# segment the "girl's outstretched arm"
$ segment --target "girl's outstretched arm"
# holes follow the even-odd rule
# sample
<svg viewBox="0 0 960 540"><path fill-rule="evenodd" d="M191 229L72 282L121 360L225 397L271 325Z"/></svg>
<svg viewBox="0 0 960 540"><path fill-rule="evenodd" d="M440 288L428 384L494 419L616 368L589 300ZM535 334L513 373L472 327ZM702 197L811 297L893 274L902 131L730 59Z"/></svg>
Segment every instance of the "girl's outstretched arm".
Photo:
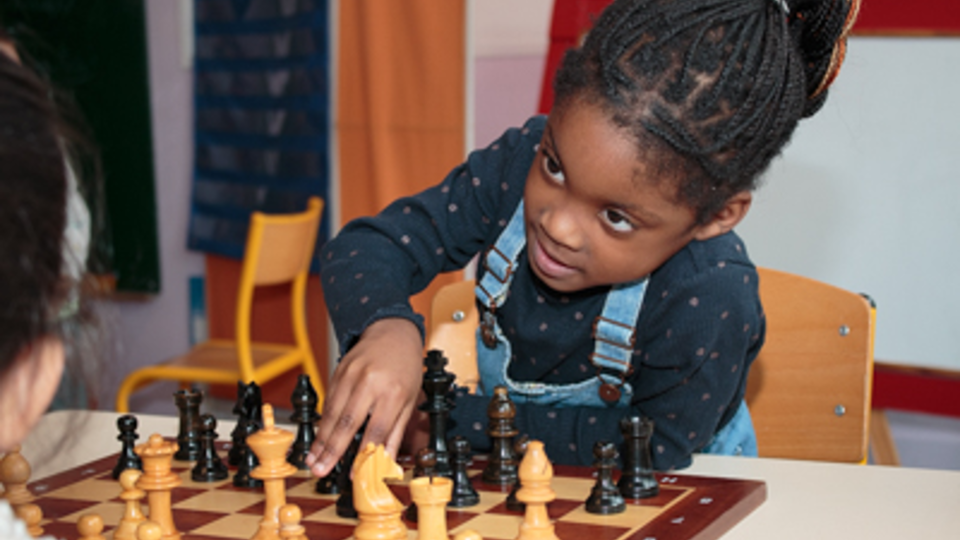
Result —
<svg viewBox="0 0 960 540"><path fill-rule="evenodd" d="M333 376L321 419L317 426L317 437L306 460L315 476L326 476L346 449L355 434L369 415L361 446L369 442L385 445L388 452L395 457L403 436L405 427L416 403L422 379L422 342L418 328L410 320L387 317L368 326L356 344L343 358Z"/></svg>

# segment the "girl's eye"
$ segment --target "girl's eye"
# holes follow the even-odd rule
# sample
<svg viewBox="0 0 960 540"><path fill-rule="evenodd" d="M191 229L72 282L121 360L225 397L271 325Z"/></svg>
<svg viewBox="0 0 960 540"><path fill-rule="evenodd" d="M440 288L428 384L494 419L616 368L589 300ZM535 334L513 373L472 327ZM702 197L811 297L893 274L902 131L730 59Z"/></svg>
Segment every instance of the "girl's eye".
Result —
<svg viewBox="0 0 960 540"><path fill-rule="evenodd" d="M565 182L565 177L562 169L559 163L548 154L544 153L543 162L543 169L549 177L553 179L556 183L561 184Z"/></svg>
<svg viewBox="0 0 960 540"><path fill-rule="evenodd" d="M634 230L635 227L628 217L621 212L612 209L602 210L600 214L601 218L609 227L618 232L628 232Z"/></svg>

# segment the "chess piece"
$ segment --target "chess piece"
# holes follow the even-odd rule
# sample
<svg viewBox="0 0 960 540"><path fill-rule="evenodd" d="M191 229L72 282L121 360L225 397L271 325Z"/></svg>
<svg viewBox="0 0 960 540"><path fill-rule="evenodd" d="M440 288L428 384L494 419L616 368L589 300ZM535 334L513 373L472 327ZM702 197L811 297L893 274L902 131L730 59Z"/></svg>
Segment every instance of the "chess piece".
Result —
<svg viewBox="0 0 960 540"><path fill-rule="evenodd" d="M446 518L446 506L451 497L453 481L447 478L434 476L425 476L412 479L409 484L409 489L412 501L411 507L418 508L418 540L448 540Z"/></svg>
<svg viewBox="0 0 960 540"><path fill-rule="evenodd" d="M228 468L221 460L216 450L215 443L218 435L216 431L217 422L212 414L202 414L199 420L200 446L199 454L196 463L191 472L191 479L197 482L211 482L226 479L229 475Z"/></svg>
<svg viewBox="0 0 960 540"><path fill-rule="evenodd" d="M353 483L350 477L363 435L364 427L362 427L355 434L338 464L340 471L337 477L337 481L339 496L336 502L336 512L339 517L348 518L354 518L359 517L354 506Z"/></svg>
<svg viewBox="0 0 960 540"><path fill-rule="evenodd" d="M512 445L512 439L519 433L514 424L516 413L516 408L513 402L509 399L507 388L503 386L494 387L494 393L487 410L489 420L488 433L492 440L492 446L488 462L482 473L483 482L504 486L516 483L517 479L517 460Z"/></svg>
<svg viewBox="0 0 960 540"><path fill-rule="evenodd" d="M20 506L32 503L36 499L27 487L32 471L29 462L20 454L20 445L12 448L0 462L0 478L5 487L4 497L15 512Z"/></svg>
<svg viewBox="0 0 960 540"><path fill-rule="evenodd" d="M134 452L136 441L139 437L136 431L139 423L134 415L121 415L117 420L117 427L120 433L117 438L122 444L120 455L112 473L113 479L118 479L123 471L127 469L142 469L142 463L139 457Z"/></svg>
<svg viewBox="0 0 960 540"><path fill-rule="evenodd" d="M297 423L298 427L297 432L288 460L293 465L302 470L307 470L306 457L315 438L314 424L320 417L316 410L319 400L317 393L310 381L310 377L305 374L300 374L291 397L291 403L294 411L290 418L291 421Z"/></svg>
<svg viewBox="0 0 960 540"><path fill-rule="evenodd" d="M202 393L194 389L180 389L173 394L179 413L179 430L177 438L178 450L173 458L181 461L195 461L199 455L200 447L198 425L199 410L202 399Z"/></svg>
<svg viewBox="0 0 960 540"><path fill-rule="evenodd" d="M456 508L463 508L477 505L480 500L479 495L468 476L467 469L471 461L469 440L461 436L456 436L450 442L453 488L449 506Z"/></svg>
<svg viewBox="0 0 960 540"><path fill-rule="evenodd" d="M505 501L505 505L508 510L519 512L525 512L525 505L517 499L517 493L520 488L519 482L514 484L512 489ZM521 461L526 452L530 440L527 434L517 437L514 441L514 451L518 461Z"/></svg>
<svg viewBox="0 0 960 540"><path fill-rule="evenodd" d="M232 413L237 416L237 422L231 434L232 445L228 454L228 464L239 467L246 451L246 437L259 430L262 425L262 396L259 386L254 382L246 384L241 381L238 385L237 398Z"/></svg>
<svg viewBox="0 0 960 540"><path fill-rule="evenodd" d="M15 511L18 518L26 525L27 531L32 537L37 538L43 534L44 530L40 525L43 519L43 515L42 511L38 505L33 503L27 503L17 507Z"/></svg>
<svg viewBox="0 0 960 540"><path fill-rule="evenodd" d="M301 525L302 513L300 507L295 504L286 504L280 508L279 512L280 530L279 535L282 540L307 540L305 527Z"/></svg>
<svg viewBox="0 0 960 540"><path fill-rule="evenodd" d="M517 540L559 540L555 533L553 524L547 512L547 504L555 499L555 493L550 486L553 475L553 468L544 450L542 442L534 440L528 444L527 451L519 467L518 474L521 487L517 494L517 498L526 505L524 518L520 525Z"/></svg>
<svg viewBox="0 0 960 540"><path fill-rule="evenodd" d="M136 540L161 540L162 536L162 528L155 522L147 520L139 525L136 531Z"/></svg>
<svg viewBox="0 0 960 540"><path fill-rule="evenodd" d="M654 474L649 446L655 423L649 419L636 416L621 418L620 427L624 442L623 468L617 486L622 496L627 499L639 499L657 496L659 492L659 485Z"/></svg>
<svg viewBox="0 0 960 540"><path fill-rule="evenodd" d="M415 457L415 465L412 474L412 478L428 477L435 476L436 454L431 448L422 448L417 453ZM408 521L416 523L419 517L419 514L416 502L411 502L406 511L405 515Z"/></svg>
<svg viewBox="0 0 960 540"><path fill-rule="evenodd" d="M152 434L146 442L136 446L134 451L143 460L143 473L134 486L145 491L147 496L150 520L160 526L163 540L180 540L181 536L174 524L171 506L171 490L182 483L180 476L171 471L171 462L178 449L177 443L164 441L163 437L158 434Z"/></svg>
<svg viewBox="0 0 960 540"><path fill-rule="evenodd" d="M418 540L450 540L447 532L446 507L451 500L454 482L446 477L425 476L413 479L409 485L410 494L413 502L419 510L418 523ZM454 540L481 539L475 531L467 530L456 535Z"/></svg>
<svg viewBox="0 0 960 540"><path fill-rule="evenodd" d="M400 518L403 506L385 483L386 479L403 480L403 470L386 452L383 445L368 443L357 455L352 469L354 506L358 514L359 522L354 531L354 539L359 540L406 540L408 536L406 527Z"/></svg>
<svg viewBox="0 0 960 540"><path fill-rule="evenodd" d="M142 511L141 502L146 495L144 491L136 487L136 483L143 474L139 469L127 469L121 473L119 480L122 490L119 497L125 504L123 515L114 533L114 540L137 540L137 529L146 519Z"/></svg>
<svg viewBox="0 0 960 540"><path fill-rule="evenodd" d="M247 438L247 445L256 455L260 463L251 473L252 477L262 480L265 494L264 511L259 530L252 540L268 540L277 538L279 533L278 511L286 502L285 479L295 473L297 469L286 461L286 457L295 436L292 432L276 427L274 423L274 414L272 406L268 404L262 406L263 428Z"/></svg>
<svg viewBox="0 0 960 540"><path fill-rule="evenodd" d="M594 446L593 453L595 458L594 465L597 470L597 479L585 504L586 511L594 514L609 515L624 512L626 508L625 501L613 480L613 471L616 466L616 461L618 454L615 444L605 441L597 441Z"/></svg>
<svg viewBox="0 0 960 540"><path fill-rule="evenodd" d="M338 461L326 476L318 478L316 482L314 491L319 494L335 495L340 493L339 484L339 478L342 473L340 462Z"/></svg>
<svg viewBox="0 0 960 540"><path fill-rule="evenodd" d="M77 530L79 534L79 540L106 540L103 535L104 525L102 517L96 514L93 513L81 515L77 522Z"/></svg>
<svg viewBox="0 0 960 540"><path fill-rule="evenodd" d="M449 454L446 443L446 427L450 412L455 406L448 396L455 378L453 374L444 369L447 364L447 360L439 350L429 350L423 362L426 368L423 376L422 389L426 397L425 402L420 405L419 409L429 414L429 432L428 447L436 453L436 464L435 471L438 476L451 477L452 471L449 460Z"/></svg>
<svg viewBox="0 0 960 540"><path fill-rule="evenodd" d="M237 418L234 428L231 433L231 445L228 453L228 457L227 461L230 466L240 466L241 455L245 446L245 440L248 435L245 429L247 414L246 400L247 398L247 385L242 381L237 381L237 397L232 412Z"/></svg>
<svg viewBox="0 0 960 540"><path fill-rule="evenodd" d="M240 447L241 449L238 467L232 482L235 487L248 488L259 488L263 486L262 481L251 476L251 472L260 464L256 454L247 446L246 439L254 433L259 430L259 425L252 421L244 421L242 437L244 441Z"/></svg>

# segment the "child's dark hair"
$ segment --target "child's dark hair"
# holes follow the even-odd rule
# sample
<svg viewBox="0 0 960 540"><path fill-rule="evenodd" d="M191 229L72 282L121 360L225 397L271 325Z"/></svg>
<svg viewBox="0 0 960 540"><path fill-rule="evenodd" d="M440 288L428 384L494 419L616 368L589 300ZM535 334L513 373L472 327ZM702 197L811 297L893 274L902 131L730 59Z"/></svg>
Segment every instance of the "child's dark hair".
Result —
<svg viewBox="0 0 960 540"><path fill-rule="evenodd" d="M0 53L0 377L4 374L22 352L43 337L73 334L80 321L87 322L92 316L80 293L80 277L67 271L70 254L63 247L67 216L68 171L72 131L62 122L47 85L31 70L22 66L4 53ZM0 30L0 39L7 41L6 34Z"/></svg>
<svg viewBox="0 0 960 540"><path fill-rule="evenodd" d="M61 145L55 130L56 114L43 84L37 77L4 54L0 54L0 177L0 374L7 369L20 351L51 332L56 313L50 311L63 300L62 279L63 250L61 246L65 224L67 179Z"/></svg>
<svg viewBox="0 0 960 540"><path fill-rule="evenodd" d="M860 0L617 0L603 12L581 46L566 53L554 82L556 108L578 98L603 106L617 124L630 130L637 139L644 157L655 157L654 165L680 179L677 199L695 209L698 224L707 223L733 194L756 187L757 179L790 138L799 120L815 113L821 106L844 57L846 37L856 16ZM655 152L669 147L673 152Z"/></svg>

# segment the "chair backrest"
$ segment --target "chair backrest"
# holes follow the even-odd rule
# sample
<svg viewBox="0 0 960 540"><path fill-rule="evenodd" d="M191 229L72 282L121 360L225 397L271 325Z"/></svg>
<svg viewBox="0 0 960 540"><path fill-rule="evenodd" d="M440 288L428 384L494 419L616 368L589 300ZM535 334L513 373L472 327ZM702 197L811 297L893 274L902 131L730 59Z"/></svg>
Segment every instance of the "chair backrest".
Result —
<svg viewBox="0 0 960 540"><path fill-rule="evenodd" d="M323 202L319 197L311 197L304 212L289 214L265 214L257 211L251 215L239 286L236 313L235 329L241 372L244 380L252 380L252 361L250 354L251 316L255 287L287 283L291 284L291 317L296 344L308 351L309 341L305 319L307 278L319 228Z"/></svg>
<svg viewBox="0 0 960 540"><path fill-rule="evenodd" d="M746 396L757 434L760 456L767 457L862 463L867 453L873 356L874 314L870 301L861 295L807 278L762 267L759 271L760 295L767 319L766 342L750 371Z"/></svg>
<svg viewBox="0 0 960 540"><path fill-rule="evenodd" d="M479 324L478 311L476 307L473 280L465 280L444 286L434 295L431 306L430 327L427 343L427 350L436 349L442 351L448 360L447 370L456 375L456 385L467 387L472 392L476 389L479 379L476 354L476 330Z"/></svg>

